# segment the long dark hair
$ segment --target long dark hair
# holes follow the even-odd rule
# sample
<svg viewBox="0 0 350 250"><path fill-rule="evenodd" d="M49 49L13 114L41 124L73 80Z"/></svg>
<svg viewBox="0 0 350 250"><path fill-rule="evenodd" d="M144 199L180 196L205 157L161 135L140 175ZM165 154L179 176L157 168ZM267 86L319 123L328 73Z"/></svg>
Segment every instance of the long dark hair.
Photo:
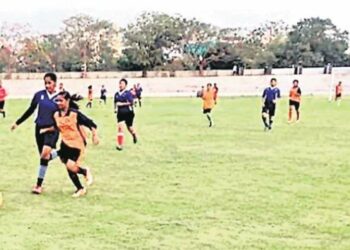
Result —
<svg viewBox="0 0 350 250"><path fill-rule="evenodd" d="M77 94L75 94L71 95L68 91L60 91L58 95L63 97L65 100L69 100L69 107L73 109L79 110L79 105L76 103L84 98L83 97Z"/></svg>

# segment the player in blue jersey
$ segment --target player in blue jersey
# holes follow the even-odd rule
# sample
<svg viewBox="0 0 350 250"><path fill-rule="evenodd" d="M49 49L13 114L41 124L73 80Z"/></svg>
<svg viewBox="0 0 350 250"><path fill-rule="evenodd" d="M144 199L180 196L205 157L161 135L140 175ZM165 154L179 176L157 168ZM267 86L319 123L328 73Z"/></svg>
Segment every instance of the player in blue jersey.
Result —
<svg viewBox="0 0 350 250"><path fill-rule="evenodd" d="M141 99L142 101L142 95L143 89L140 83L139 82L136 86L135 90L136 92L136 97L138 101L139 105L140 108L142 105Z"/></svg>
<svg viewBox="0 0 350 250"><path fill-rule="evenodd" d="M128 83L126 79L121 79L119 83L119 91L115 93L114 100L114 107L117 114L118 130L117 140L117 145L116 149L120 151L123 149L124 140L123 125L125 123L128 130L131 134L133 138L133 141L136 145L137 141L137 137L135 129L133 127L133 123L135 115L133 107L134 103L132 92L126 89Z"/></svg>
<svg viewBox="0 0 350 250"><path fill-rule="evenodd" d="M272 128L273 120L275 115L276 107L277 100L281 97L280 91L277 87L277 80L276 78L272 78L270 82L270 87L267 87L264 91L262 97L263 108L262 109L262 119L265 127L265 131L267 130L271 130Z"/></svg>
<svg viewBox="0 0 350 250"><path fill-rule="evenodd" d="M56 95L56 88L57 76L53 73L48 73L44 75L45 89L40 91L36 93L32 99L31 103L29 107L21 117L12 125L11 130L14 130L21 124L25 121L37 110L37 117L35 121L35 133L36 141L38 149L40 155L40 159L39 172L36 184L32 190L32 193L37 194L42 194L42 185L44 180L48 165L48 161L58 156L55 150L59 135L57 130L52 131L44 133L41 133L41 130L50 127L54 126L55 122L54 123L53 114L59 109L55 101Z"/></svg>

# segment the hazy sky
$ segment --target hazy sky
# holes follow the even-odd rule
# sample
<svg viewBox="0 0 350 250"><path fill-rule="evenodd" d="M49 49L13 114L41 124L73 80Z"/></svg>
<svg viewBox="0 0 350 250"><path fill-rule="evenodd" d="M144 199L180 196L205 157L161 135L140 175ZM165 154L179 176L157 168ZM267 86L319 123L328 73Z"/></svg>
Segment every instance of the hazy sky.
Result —
<svg viewBox="0 0 350 250"><path fill-rule="evenodd" d="M33 30L41 33L56 32L60 30L63 20L75 14L82 13L88 14L100 19L108 19L116 23L120 26L124 26L128 23L133 21L137 15L145 11L159 11L174 14L178 13L186 17L195 17L202 21L208 22L221 27L236 27L238 26L249 27L256 25L268 20L283 20L289 24L294 24L300 19L306 17L314 17L319 16L325 18L331 18L335 24L344 29L350 30L350 24L349 11L344 1L338 0L326 1L329 3L322 3L321 1L291 0L287 1L279 0L244 0L240 1L218 0L214 1L182 0L171 1L167 0L150 0L141 2L136 0L117 1L101 0L96 1L78 0L60 0L56 1L44 0L0 0L0 22L6 22L10 23L17 22L31 24Z"/></svg>

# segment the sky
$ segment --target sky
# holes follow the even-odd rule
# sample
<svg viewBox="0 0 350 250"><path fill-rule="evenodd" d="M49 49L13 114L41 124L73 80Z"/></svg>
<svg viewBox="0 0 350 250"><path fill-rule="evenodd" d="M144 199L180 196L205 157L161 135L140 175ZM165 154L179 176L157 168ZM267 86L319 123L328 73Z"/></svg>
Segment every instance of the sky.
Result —
<svg viewBox="0 0 350 250"><path fill-rule="evenodd" d="M107 19L115 23L120 27L124 27L129 23L134 21L138 15L145 11L155 11L164 12L168 14L180 14L188 18L196 18L202 21L210 23L220 27L254 27L266 21L275 21L282 20L289 24L294 24L302 18L313 17L331 18L336 25L342 29L350 31L349 13L345 1L335 0L324 3L320 1L292 0L287 1L279 0L246 0L240 1L218 0L214 1L182 0L171 1L167 0L155 0L141 1L134 0L120 1L100 0L96 1L78 0L61 0L57 1L41 0L0 0L0 22L30 24L33 31L40 33L54 33L59 32L62 28L62 21L76 14L87 14L99 19Z"/></svg>

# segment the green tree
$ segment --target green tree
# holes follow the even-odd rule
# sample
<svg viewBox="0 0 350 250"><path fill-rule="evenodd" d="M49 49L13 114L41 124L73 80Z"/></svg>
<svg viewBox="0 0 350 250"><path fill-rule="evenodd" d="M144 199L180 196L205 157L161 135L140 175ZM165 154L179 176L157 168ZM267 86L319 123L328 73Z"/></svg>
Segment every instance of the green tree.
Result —
<svg viewBox="0 0 350 250"><path fill-rule="evenodd" d="M104 20L98 20L86 15L76 15L64 21L65 27L63 32L59 34L61 41L61 48L65 56L65 59L61 61L62 67L68 70L77 70L77 64L84 68L84 67L92 71L96 70L107 69L112 66L106 64L112 63L114 58L118 57L118 40L119 31L111 22Z"/></svg>
<svg viewBox="0 0 350 250"><path fill-rule="evenodd" d="M301 63L306 67L319 66L323 66L328 63L333 63L334 65L341 66L347 63L348 59L347 53L349 40L347 31L342 31L335 26L330 19L312 18L304 19L293 26L291 31L288 35L287 45L285 51L285 58L281 57L291 65Z"/></svg>

